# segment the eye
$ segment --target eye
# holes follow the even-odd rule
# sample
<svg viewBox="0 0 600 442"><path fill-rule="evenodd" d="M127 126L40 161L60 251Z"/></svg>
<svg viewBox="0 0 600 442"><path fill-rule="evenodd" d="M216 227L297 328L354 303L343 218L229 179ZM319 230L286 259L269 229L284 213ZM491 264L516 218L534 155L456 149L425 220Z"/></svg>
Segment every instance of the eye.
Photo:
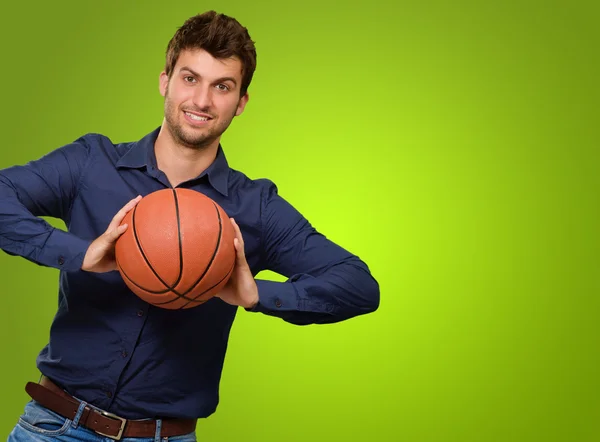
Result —
<svg viewBox="0 0 600 442"><path fill-rule="evenodd" d="M216 86L220 91L228 91L230 90L229 86L226 85L221 83Z"/></svg>
<svg viewBox="0 0 600 442"><path fill-rule="evenodd" d="M193 83L195 82L195 78L192 76L185 76L184 78L184 82L189 83Z"/></svg>

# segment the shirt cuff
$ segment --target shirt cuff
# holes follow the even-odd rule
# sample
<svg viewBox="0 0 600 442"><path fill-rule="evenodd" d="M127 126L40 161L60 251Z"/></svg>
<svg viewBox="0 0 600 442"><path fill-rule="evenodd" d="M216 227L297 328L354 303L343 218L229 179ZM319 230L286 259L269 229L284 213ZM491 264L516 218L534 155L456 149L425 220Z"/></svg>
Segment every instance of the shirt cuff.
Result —
<svg viewBox="0 0 600 442"><path fill-rule="evenodd" d="M265 280L256 280L259 296L259 302L253 307L245 310L252 312L272 313L278 311L294 311L298 310L298 296L295 288L290 282L280 282Z"/></svg>
<svg viewBox="0 0 600 442"><path fill-rule="evenodd" d="M55 228L49 237L44 247L43 256L43 264L68 272L80 270L86 253L92 241L82 239L68 232Z"/></svg>

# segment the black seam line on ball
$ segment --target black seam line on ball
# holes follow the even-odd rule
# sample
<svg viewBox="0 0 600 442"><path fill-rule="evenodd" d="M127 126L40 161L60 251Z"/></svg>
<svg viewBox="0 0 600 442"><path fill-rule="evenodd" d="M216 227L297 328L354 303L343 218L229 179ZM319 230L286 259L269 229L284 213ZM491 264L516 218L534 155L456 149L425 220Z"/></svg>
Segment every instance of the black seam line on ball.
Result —
<svg viewBox="0 0 600 442"><path fill-rule="evenodd" d="M177 279L170 289L172 291L179 296L182 296L174 289L181 280L183 272L183 265L182 236L181 229L180 214L177 194L176 189L173 188L173 193L175 205L177 224L178 239L179 249L179 264L180 262L179 270L179 274Z"/></svg>
<svg viewBox="0 0 600 442"><path fill-rule="evenodd" d="M141 254L143 258L147 265L156 277L167 289L163 291L152 291L145 288L138 284L139 283L134 282L135 285L140 288L151 293L164 293L169 291L169 285L163 280L150 263L148 259L145 254L140 242L137 231L136 220L137 204L132 215L133 232L136 243Z"/></svg>
<svg viewBox="0 0 600 442"><path fill-rule="evenodd" d="M135 223L137 208L137 204L133 211L132 217L133 231L134 237L139 250L146 263L150 269L156 277L166 288L163 290L151 290L144 287L138 283L134 281L129 277L128 278L135 286L151 294L163 294L171 291L178 296L181 296L176 291L165 282L159 275L153 267L146 256L139 240L137 232L136 221ZM177 200L175 197L176 215L179 223L179 218ZM181 270L177 281L178 283L181 278ZM181 239L180 242L180 255L181 253Z"/></svg>
<svg viewBox="0 0 600 442"><path fill-rule="evenodd" d="M206 290L198 295L190 301L189 301L181 307L180 308L182 309L186 307L186 306L190 304L194 304L199 305L207 301L208 300L198 300L196 299L200 297L217 286L231 274L235 266L235 261L234 259L234 263L230 269L222 279L211 287Z"/></svg>
<svg viewBox="0 0 600 442"><path fill-rule="evenodd" d="M216 211L219 224L219 232L217 238L217 243L212 256L207 266L204 271L190 288L180 295L178 293L179 298L172 299L168 301L161 303L157 303L154 305L163 305L168 304L182 298L191 301L195 301L195 298L189 298L185 296L185 295L193 290L202 280L212 265L219 250L221 242L222 231L223 229L221 217L217 205L213 202Z"/></svg>

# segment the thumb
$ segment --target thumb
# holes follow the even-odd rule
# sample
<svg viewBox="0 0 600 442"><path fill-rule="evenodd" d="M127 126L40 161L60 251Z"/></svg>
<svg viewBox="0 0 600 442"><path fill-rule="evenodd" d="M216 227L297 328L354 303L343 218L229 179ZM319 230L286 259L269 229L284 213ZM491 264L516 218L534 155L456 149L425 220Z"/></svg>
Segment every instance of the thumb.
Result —
<svg viewBox="0 0 600 442"><path fill-rule="evenodd" d="M234 238L234 246L236 253L236 259L237 265L248 266L245 256L244 246L238 238Z"/></svg>

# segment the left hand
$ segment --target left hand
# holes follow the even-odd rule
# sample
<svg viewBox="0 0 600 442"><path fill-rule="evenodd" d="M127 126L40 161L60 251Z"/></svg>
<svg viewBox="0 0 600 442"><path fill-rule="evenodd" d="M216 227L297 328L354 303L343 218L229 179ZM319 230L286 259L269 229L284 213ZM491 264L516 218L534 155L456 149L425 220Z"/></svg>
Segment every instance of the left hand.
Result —
<svg viewBox="0 0 600 442"><path fill-rule="evenodd" d="M257 304L259 299L257 286L251 271L245 257L243 238L239 227L233 218L229 218L232 224L235 232L234 245L236 253L235 263L232 275L224 287L216 296L229 304L239 306L246 308L252 308Z"/></svg>

